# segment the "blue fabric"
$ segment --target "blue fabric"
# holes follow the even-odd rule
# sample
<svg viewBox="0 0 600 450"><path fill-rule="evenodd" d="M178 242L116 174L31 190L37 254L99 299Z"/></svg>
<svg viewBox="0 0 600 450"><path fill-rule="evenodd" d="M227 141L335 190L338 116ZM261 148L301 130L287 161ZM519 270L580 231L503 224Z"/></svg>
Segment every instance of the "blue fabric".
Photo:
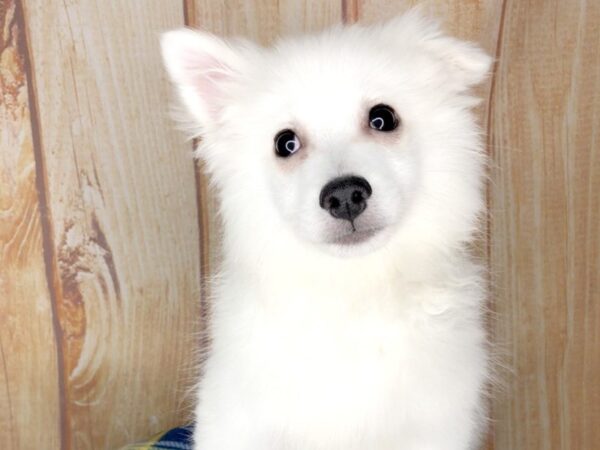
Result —
<svg viewBox="0 0 600 450"><path fill-rule="evenodd" d="M125 447L123 450L174 450L192 450L192 434L193 426L189 425L184 427L176 428L160 434L156 436L146 443L136 444Z"/></svg>

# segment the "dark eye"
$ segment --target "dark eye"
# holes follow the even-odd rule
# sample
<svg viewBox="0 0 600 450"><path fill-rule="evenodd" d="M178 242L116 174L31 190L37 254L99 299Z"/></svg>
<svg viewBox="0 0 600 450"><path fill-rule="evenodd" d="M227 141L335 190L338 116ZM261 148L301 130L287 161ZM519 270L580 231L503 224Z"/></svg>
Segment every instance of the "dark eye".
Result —
<svg viewBox="0 0 600 450"><path fill-rule="evenodd" d="M394 110L390 106L383 104L378 104L370 109L369 114L369 127L375 130L385 132L389 132L395 130L399 124L399 120Z"/></svg>
<svg viewBox="0 0 600 450"><path fill-rule="evenodd" d="M293 154L298 151L301 147L300 141L295 133L291 129L287 129L279 132L275 137L274 141L276 154L281 157L287 157Z"/></svg>

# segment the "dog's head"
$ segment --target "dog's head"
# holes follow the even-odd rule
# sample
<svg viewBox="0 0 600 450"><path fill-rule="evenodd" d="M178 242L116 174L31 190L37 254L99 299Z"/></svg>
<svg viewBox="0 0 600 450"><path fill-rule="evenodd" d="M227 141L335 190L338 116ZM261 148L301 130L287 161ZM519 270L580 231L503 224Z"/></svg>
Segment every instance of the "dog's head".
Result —
<svg viewBox="0 0 600 450"><path fill-rule="evenodd" d="M194 123L194 135L202 138L198 155L204 158L222 194L224 221L243 224L250 240L254 227L267 228L273 236L285 227L297 238L336 253L353 254L368 252L399 239L429 242L435 245L454 245L469 238L482 205L481 193L482 163L479 134L469 110L476 103L467 91L485 78L491 59L475 46L443 35L437 25L412 12L383 25L368 27L355 26L334 28L320 34L281 41L269 50L244 41L220 39L212 35L190 30L167 32L162 41L166 66Z"/></svg>

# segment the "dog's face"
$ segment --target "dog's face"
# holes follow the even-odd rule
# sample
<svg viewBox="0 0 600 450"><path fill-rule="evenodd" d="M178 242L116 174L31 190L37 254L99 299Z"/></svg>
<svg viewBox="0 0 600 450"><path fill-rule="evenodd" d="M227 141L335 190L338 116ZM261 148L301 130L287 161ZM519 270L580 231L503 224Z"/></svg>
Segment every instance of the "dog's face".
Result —
<svg viewBox="0 0 600 450"><path fill-rule="evenodd" d="M363 54L360 58L324 53L321 47L294 50L283 45L273 59L274 66L286 71L274 71L266 81L263 103L255 113L254 127L261 127L262 139L269 144L261 161L273 205L288 225L302 238L334 251L363 251L382 243L399 222L406 211L418 177L418 159L411 146L409 133L405 132L404 112L408 108L395 79L390 79L382 62Z"/></svg>
<svg viewBox="0 0 600 450"><path fill-rule="evenodd" d="M260 49L246 42L226 42L212 36L185 30L168 33L163 41L166 64L197 126L195 131L204 141L199 155L205 158L224 195L224 216L251 224L254 215L275 219L301 239L338 254L360 254L383 246L405 228L421 234L452 233L471 225L480 207L481 161L477 131L467 110L473 103L465 91L484 77L490 58L474 47L441 35L435 26L412 14L382 26L367 28L356 27L333 29L321 35L281 42L274 49Z"/></svg>

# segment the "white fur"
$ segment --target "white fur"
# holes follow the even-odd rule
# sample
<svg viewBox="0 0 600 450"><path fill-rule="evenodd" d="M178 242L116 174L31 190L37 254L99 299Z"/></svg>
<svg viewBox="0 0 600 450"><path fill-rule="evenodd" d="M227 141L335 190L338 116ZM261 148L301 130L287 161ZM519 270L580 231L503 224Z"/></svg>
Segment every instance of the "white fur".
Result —
<svg viewBox="0 0 600 450"><path fill-rule="evenodd" d="M224 256L213 299L212 346L198 390L196 448L200 450L435 450L475 449L485 428L484 387L489 373L482 314L484 295L482 271L465 250L478 228L478 216L483 209L482 186L484 158L480 132L469 109L476 103L467 90L484 79L491 59L474 46L443 35L437 25L412 12L382 25L337 27L317 35L284 40L268 50L244 41L226 41L205 33L179 29L163 37L164 62L193 119L195 135L202 138L198 153L206 162L221 201ZM344 174L361 175L371 183L373 190L366 212L356 220L357 230L378 229L379 233L364 243L344 245L332 243L337 236L350 233L348 222L334 219L318 205L319 190L331 179ZM399 130L384 136L366 128L369 107L379 103L390 104L403 120ZM273 137L284 128L296 129L304 148L285 160L274 155Z"/></svg>

